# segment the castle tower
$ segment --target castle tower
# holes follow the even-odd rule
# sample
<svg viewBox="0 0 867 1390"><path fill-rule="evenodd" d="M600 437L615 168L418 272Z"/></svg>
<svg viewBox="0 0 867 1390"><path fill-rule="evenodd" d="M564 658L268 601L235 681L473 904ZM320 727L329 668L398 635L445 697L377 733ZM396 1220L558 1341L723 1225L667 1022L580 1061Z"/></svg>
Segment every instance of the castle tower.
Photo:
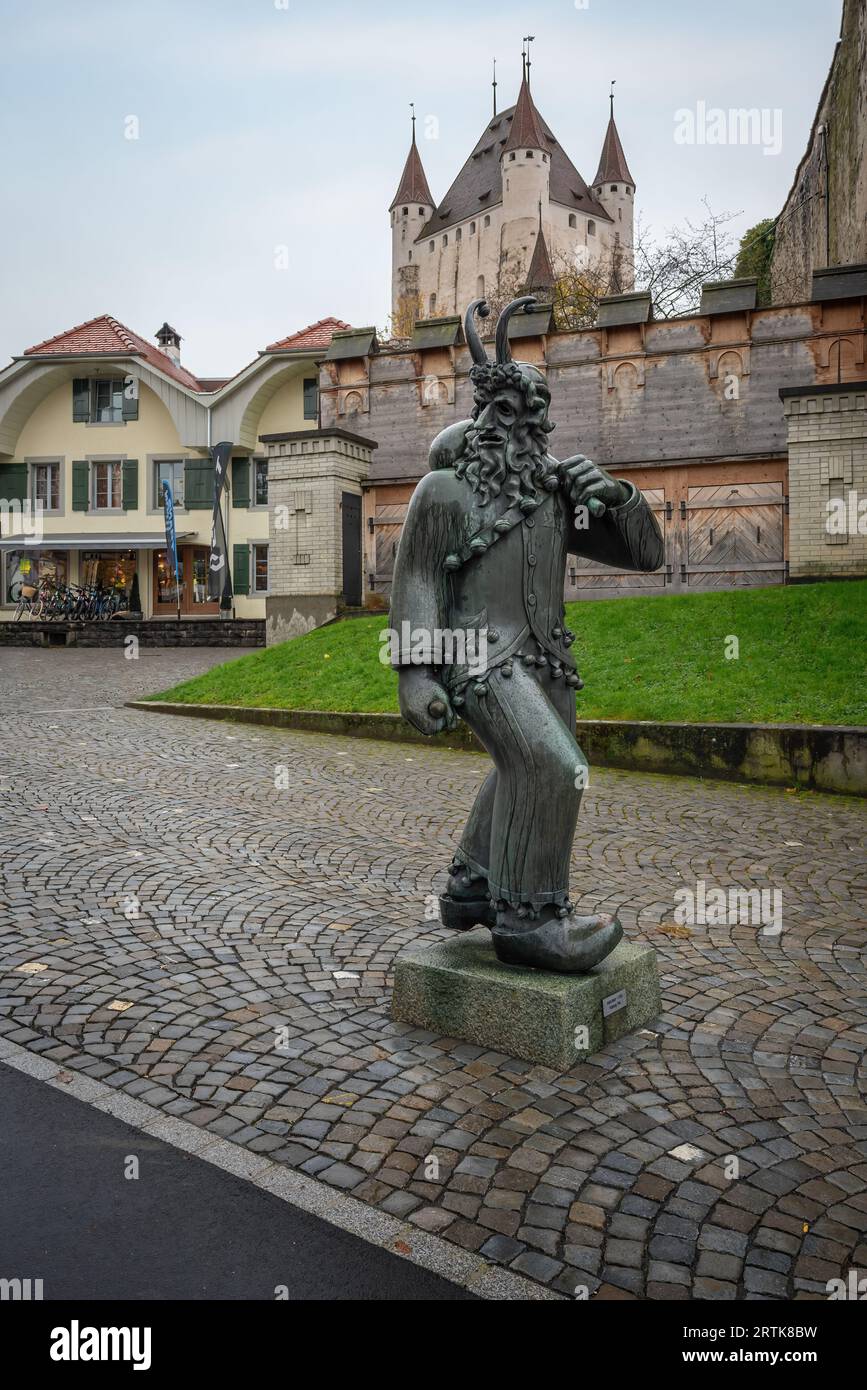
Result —
<svg viewBox="0 0 867 1390"><path fill-rule="evenodd" d="M634 287L634 205L635 183L629 170L614 119L613 92L610 96L610 115L596 176L592 186L593 193L613 220L613 257L612 280L610 288L612 293L629 293Z"/></svg>
<svg viewBox="0 0 867 1390"><path fill-rule="evenodd" d="M550 145L545 136L541 119L533 103L525 72L507 137L500 158L502 177L502 217L501 254L503 261L518 266L527 266L538 228L543 221L550 225Z"/></svg>
<svg viewBox="0 0 867 1390"><path fill-rule="evenodd" d="M416 239L433 212L435 206L423 168L415 138L415 114L412 120L412 141L397 192L389 208L392 234L392 308L393 330L397 336L405 336L412 331L412 322L422 316Z"/></svg>

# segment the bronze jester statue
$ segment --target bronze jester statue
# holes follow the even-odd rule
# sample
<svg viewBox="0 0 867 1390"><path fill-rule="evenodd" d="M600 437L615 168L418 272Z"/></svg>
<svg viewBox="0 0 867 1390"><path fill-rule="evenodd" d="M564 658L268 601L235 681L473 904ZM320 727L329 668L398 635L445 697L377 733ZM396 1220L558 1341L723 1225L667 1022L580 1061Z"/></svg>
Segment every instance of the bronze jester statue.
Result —
<svg viewBox="0 0 867 1390"><path fill-rule="evenodd" d="M434 735L465 719L495 763L478 794L453 862L446 893L440 898L442 922L455 927L490 925L498 958L505 963L568 972L589 971L614 949L623 934L619 920L608 914L578 915L569 899L570 854L588 765L576 741L576 690L583 686L569 651L575 636L566 628L563 595L567 553L622 568L650 573L663 563L663 541L645 499L631 483L618 481L580 454L559 463L548 451L550 393L544 375L531 365L512 361L507 337L510 316L535 304L526 296L505 307L496 326L496 362L488 361L473 318L490 312L482 299L467 310L464 333L474 362L471 372L475 403L471 419L451 425L436 437L430 451L430 468L412 497L397 553L391 602L391 631L463 632L487 641L486 664L418 665L404 643L391 659L398 672L401 713L423 734Z"/></svg>

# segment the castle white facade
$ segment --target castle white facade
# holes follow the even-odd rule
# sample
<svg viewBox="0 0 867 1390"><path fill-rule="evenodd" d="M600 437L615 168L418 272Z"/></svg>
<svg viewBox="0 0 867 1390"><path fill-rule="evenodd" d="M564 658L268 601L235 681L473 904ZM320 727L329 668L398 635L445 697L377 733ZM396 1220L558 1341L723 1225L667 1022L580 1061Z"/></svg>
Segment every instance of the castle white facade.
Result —
<svg viewBox="0 0 867 1390"><path fill-rule="evenodd" d="M525 286L538 292L551 288L564 265L610 267L610 292L627 292L633 288L633 240L635 187L611 112L595 180L588 187L535 107L525 75L515 106L494 115L444 198L436 206L426 178L414 136L397 192L390 207L392 239L392 313L394 325L410 325L413 319L460 313L474 297L496 297L503 287Z"/></svg>

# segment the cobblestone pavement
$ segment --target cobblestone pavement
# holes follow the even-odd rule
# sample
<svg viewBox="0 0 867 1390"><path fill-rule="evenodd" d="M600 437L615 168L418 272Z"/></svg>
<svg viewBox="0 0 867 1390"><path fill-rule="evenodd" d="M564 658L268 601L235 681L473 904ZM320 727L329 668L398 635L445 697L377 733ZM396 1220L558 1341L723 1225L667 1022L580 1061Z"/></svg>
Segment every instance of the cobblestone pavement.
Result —
<svg viewBox="0 0 867 1390"><path fill-rule="evenodd" d="M629 938L651 941L659 953L665 1011L657 1023L562 1074L389 1021L390 965L403 946L445 934L425 913L426 895L442 886L452 846L487 763L477 755L161 716L119 708L45 717L37 709L111 704L219 660L225 653L153 652L141 667L112 652L7 651L0 654L0 801L5 887L0 916L0 1033L30 1048L340 1189L570 1296L747 1299L825 1298L827 1280L867 1264L867 1205L864 941L866 808L852 800L603 770L594 771L580 819L572 882L581 905L620 911ZM674 891L702 879L712 886L781 889L784 928L777 936L750 925L683 928L673 924ZM289 767L289 788L274 786L278 767Z"/></svg>

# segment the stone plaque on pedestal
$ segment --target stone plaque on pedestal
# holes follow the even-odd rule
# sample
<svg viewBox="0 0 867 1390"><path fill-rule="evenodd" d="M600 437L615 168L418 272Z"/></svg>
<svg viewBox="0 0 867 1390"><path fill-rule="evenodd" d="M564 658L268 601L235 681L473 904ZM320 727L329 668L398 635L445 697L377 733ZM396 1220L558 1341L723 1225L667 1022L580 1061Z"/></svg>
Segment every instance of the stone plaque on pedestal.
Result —
<svg viewBox="0 0 867 1390"><path fill-rule="evenodd" d="M660 992L654 948L621 941L603 961L586 974L565 974L502 963L497 957L489 930L480 927L435 945L413 948L398 958L395 966L392 1017L443 1036L453 1036L497 1051L565 1071L605 1045L645 1025L660 1012Z"/></svg>

